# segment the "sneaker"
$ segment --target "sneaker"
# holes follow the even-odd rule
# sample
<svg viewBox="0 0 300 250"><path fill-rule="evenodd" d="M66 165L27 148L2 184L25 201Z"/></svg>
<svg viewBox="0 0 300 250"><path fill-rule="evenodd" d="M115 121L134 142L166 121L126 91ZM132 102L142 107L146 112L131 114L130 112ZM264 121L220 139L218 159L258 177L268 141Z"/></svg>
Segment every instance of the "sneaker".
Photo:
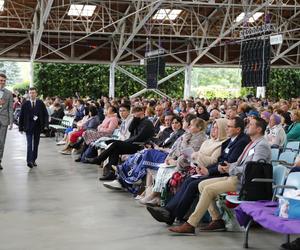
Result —
<svg viewBox="0 0 300 250"><path fill-rule="evenodd" d="M64 145L66 144L66 141L62 140L56 143L57 146Z"/></svg>
<svg viewBox="0 0 300 250"><path fill-rule="evenodd" d="M208 225L204 227L200 228L200 231L213 232L217 232L226 231L226 229L225 222L221 219L217 220L215 220L210 222L209 225Z"/></svg>
<svg viewBox="0 0 300 250"><path fill-rule="evenodd" d="M116 190L123 190L122 186L118 180L115 180L111 182L105 182L104 181L103 186L109 189Z"/></svg>

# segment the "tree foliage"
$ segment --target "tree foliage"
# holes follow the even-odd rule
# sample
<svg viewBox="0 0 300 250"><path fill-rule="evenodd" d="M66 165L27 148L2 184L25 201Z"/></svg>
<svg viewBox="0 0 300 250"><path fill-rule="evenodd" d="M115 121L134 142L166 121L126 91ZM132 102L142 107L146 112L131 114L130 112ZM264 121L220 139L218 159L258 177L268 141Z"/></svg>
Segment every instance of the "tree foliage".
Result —
<svg viewBox="0 0 300 250"><path fill-rule="evenodd" d="M11 85L21 81L20 72L21 70L19 66L16 62L9 62L5 61L1 62L0 63L0 72L5 73L7 77L7 85Z"/></svg>
<svg viewBox="0 0 300 250"><path fill-rule="evenodd" d="M21 83L17 83L13 85L13 91L15 91L21 94L21 96L22 94L23 96L28 89L30 84L29 81L25 81Z"/></svg>
<svg viewBox="0 0 300 250"><path fill-rule="evenodd" d="M240 69L236 68L195 68L193 69L192 78L192 82L194 86L199 86L197 85L205 86L214 85L218 84L228 86L234 86L239 87L241 82L241 73Z"/></svg>
<svg viewBox="0 0 300 250"><path fill-rule="evenodd" d="M109 91L109 65L71 64L43 63L37 63L34 67L34 82L40 93L45 96L54 96L58 95L62 97L74 96L77 91L82 96L89 96L96 99L102 95L108 95ZM220 96L220 92L227 95L226 97L234 96L232 90L240 88L241 76L240 69L208 68L194 68L192 78L192 92L195 96L204 91L206 97ZM270 75L270 81L267 87L267 96L273 98L283 98L287 99L300 96L300 70L290 69L272 69ZM126 75L116 70L115 75L115 93L117 97L124 96L129 96L143 89L141 85ZM159 86L159 89L171 97L182 98L184 86L184 73L180 73ZM121 66L130 73L146 81L145 68L142 66ZM241 88L240 95L244 96L250 93L255 94L255 88ZM179 69L175 67L166 67L166 76ZM159 97L149 90L145 96L154 97Z"/></svg>
<svg viewBox="0 0 300 250"><path fill-rule="evenodd" d="M39 93L45 96L54 96L58 95L64 97L74 96L77 91L82 96L88 96L96 99L102 95L108 95L109 91L109 65L70 64L46 63L38 63L34 65L34 82L39 91ZM126 75L116 70L115 75L115 90L116 96L129 96L144 88L141 85ZM183 90L183 85L184 77L182 73L177 75L159 86L159 89L172 97L178 97L182 96ZM145 81L146 79L144 66L121 66L129 72ZM166 67L166 73L171 74L178 69L175 67ZM151 91L149 96L153 95Z"/></svg>
<svg viewBox="0 0 300 250"><path fill-rule="evenodd" d="M281 98L288 99L300 96L300 70L296 69L272 69L270 75L270 79L269 83L267 87L267 93L268 97L277 98L275 99Z"/></svg>

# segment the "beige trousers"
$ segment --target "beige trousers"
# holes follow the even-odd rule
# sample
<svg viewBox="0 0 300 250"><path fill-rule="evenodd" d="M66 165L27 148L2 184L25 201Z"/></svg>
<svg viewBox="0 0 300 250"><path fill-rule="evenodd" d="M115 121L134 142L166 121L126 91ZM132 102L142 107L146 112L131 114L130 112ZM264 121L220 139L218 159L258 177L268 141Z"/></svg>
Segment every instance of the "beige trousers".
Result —
<svg viewBox="0 0 300 250"><path fill-rule="evenodd" d="M208 179L200 182L198 187L200 193L200 197L196 207L194 211L189 218L188 223L193 226L196 227L204 215L208 209L213 221L214 220L220 219L220 215L218 210L216 206L216 200L219 194L226 192L233 192L237 190L238 180L236 176L232 176L228 177L224 177Z"/></svg>

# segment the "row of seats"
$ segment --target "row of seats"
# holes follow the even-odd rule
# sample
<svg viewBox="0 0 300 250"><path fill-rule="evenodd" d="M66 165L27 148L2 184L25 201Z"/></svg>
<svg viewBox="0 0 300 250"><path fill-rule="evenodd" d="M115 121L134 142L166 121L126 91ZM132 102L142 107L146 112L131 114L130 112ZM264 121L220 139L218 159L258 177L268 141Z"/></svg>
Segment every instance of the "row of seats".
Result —
<svg viewBox="0 0 300 250"><path fill-rule="evenodd" d="M300 234L300 220L294 220L284 219L279 217L274 214L276 207L279 203L254 203L250 204L250 208L246 203L240 205L239 209L243 211L248 215L250 219L245 228L243 248L248 248L249 233L252 223L256 222L266 229L279 233L287 235L287 242L291 241L290 240L290 234ZM278 165L274 167L274 174L273 178L274 184L274 192L273 201L281 196L285 197L287 192L291 189L300 190L300 172L294 172L290 173L285 177L288 171L285 166ZM297 225L295 228L295 224Z"/></svg>
<svg viewBox="0 0 300 250"><path fill-rule="evenodd" d="M282 164L291 165L293 164L297 155L298 155L300 146L300 142L298 141L291 141L293 142L288 142L285 147L281 149L279 148L272 148L272 161L273 165L276 165L280 163Z"/></svg>
<svg viewBox="0 0 300 250"><path fill-rule="evenodd" d="M295 162L296 157L299 151L300 142L293 142L287 143L285 148L281 149L282 150L273 148L272 151L273 178L272 180L263 180L268 182L272 182L273 186L273 196L272 201L275 201L281 196L285 197L287 193L291 188L296 190L300 189L300 172L294 172L290 173L290 171ZM254 221L260 222L260 218L256 218L252 216L251 220L245 229L244 248L248 248L248 236L251 224ZM227 195L226 200L231 204L240 205L246 202L238 200L238 195ZM263 209L260 205L256 208L263 213ZM275 230L267 226L261 225L270 230ZM255 207L251 209L255 212ZM288 219L286 222L288 223ZM289 239L289 233L288 236Z"/></svg>

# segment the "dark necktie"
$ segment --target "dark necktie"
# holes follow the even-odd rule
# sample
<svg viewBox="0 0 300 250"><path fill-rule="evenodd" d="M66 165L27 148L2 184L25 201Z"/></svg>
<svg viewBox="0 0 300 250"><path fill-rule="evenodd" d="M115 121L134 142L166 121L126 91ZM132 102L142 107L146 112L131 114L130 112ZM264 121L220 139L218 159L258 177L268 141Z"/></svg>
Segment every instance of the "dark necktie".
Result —
<svg viewBox="0 0 300 250"><path fill-rule="evenodd" d="M32 109L36 108L35 107L35 101L33 101L32 104Z"/></svg>

